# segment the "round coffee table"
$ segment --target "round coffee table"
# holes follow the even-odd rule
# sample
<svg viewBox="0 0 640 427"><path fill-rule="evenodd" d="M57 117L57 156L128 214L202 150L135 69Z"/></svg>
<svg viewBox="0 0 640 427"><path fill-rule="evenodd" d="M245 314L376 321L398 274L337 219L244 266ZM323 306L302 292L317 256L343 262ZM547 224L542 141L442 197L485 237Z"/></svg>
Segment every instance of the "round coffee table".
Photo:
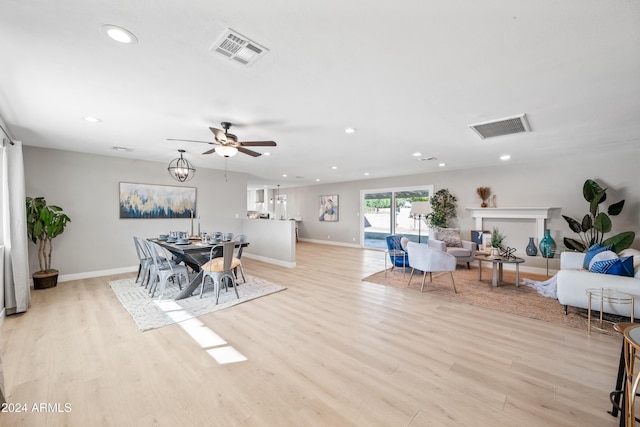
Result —
<svg viewBox="0 0 640 427"><path fill-rule="evenodd" d="M476 255L474 259L478 261L479 267L479 280L482 280L482 262L492 262L492 286L497 287L499 283L503 281L503 264L515 264L516 278L516 288L519 284L519 264L524 262L525 260L517 257L505 258L502 257L498 258L494 258L490 255Z"/></svg>

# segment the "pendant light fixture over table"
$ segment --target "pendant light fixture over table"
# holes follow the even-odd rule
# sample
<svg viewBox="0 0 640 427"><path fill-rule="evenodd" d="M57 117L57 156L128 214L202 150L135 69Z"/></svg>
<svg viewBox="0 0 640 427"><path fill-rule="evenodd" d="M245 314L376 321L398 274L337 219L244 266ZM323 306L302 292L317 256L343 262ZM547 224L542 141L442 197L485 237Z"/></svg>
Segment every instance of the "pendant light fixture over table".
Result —
<svg viewBox="0 0 640 427"><path fill-rule="evenodd" d="M168 170L169 174L176 180L180 182L185 182L191 179L195 175L196 170L192 163L183 157L183 153L185 153L185 150L179 149L180 157L173 160L169 163Z"/></svg>

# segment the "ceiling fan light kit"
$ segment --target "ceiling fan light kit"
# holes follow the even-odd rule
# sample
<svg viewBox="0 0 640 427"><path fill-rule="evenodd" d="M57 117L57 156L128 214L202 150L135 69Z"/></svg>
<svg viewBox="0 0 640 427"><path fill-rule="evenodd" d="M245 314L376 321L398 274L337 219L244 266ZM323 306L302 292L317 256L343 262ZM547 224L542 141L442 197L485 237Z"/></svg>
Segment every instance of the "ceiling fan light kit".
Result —
<svg viewBox="0 0 640 427"><path fill-rule="evenodd" d="M196 170L192 163L183 157L183 153L185 153L185 150L179 149L180 157L173 160L169 163L168 170L169 174L177 181L181 182L185 182L193 178L195 174Z"/></svg>
<svg viewBox="0 0 640 427"><path fill-rule="evenodd" d="M238 153L238 149L235 147L227 145L223 145L217 148L216 148L215 152L222 157L228 158L234 156Z"/></svg>
<svg viewBox="0 0 640 427"><path fill-rule="evenodd" d="M211 127L209 127L210 131L214 134L214 142L192 140L180 139L167 139L171 141L179 141L203 143L214 145L214 148L204 152L204 155L210 154L214 152L224 158L234 157L239 152L249 155L253 157L258 157L262 155L261 153L244 148L248 146L254 147L257 146L277 146L276 142L272 141L238 141L237 136L228 132L230 128L233 124L229 122L222 122L221 124L224 130Z"/></svg>

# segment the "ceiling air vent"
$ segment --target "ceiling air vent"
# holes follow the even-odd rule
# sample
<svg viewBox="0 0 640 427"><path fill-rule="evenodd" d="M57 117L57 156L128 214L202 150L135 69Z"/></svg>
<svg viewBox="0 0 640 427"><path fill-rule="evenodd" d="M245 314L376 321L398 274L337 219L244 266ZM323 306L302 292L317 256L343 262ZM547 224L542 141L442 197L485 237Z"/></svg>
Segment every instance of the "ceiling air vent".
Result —
<svg viewBox="0 0 640 427"><path fill-rule="evenodd" d="M487 122L470 125L470 128L478 134L483 139L500 136L531 131L530 127L525 114L506 118Z"/></svg>
<svg viewBox="0 0 640 427"><path fill-rule="evenodd" d="M268 52L268 50L244 36L231 29L227 28L218 40L214 44L210 50L221 54L228 58L236 61L244 65L248 66L252 65Z"/></svg>

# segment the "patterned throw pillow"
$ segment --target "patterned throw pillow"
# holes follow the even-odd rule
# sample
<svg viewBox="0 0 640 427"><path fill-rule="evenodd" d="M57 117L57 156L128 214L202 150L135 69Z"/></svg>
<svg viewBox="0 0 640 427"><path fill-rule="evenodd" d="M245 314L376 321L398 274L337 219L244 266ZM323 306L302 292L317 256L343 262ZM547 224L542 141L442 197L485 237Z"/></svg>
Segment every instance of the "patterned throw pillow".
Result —
<svg viewBox="0 0 640 427"><path fill-rule="evenodd" d="M601 246L600 244L596 243L587 250L584 260L583 264L583 268L588 270L592 259L595 255L601 252L606 251L614 250L613 245Z"/></svg>
<svg viewBox="0 0 640 427"><path fill-rule="evenodd" d="M445 243L446 247L462 247L459 228L439 228L437 231L437 240L441 240Z"/></svg>
<svg viewBox="0 0 640 427"><path fill-rule="evenodd" d="M611 260L619 258L619 257L615 252L611 251L601 251L592 258L589 264L589 269L590 271L592 266L595 262Z"/></svg>
<svg viewBox="0 0 640 427"><path fill-rule="evenodd" d="M601 261L597 261L592 264L590 271L595 273L599 273L623 276L633 277L634 273L633 264L633 256L625 257Z"/></svg>

